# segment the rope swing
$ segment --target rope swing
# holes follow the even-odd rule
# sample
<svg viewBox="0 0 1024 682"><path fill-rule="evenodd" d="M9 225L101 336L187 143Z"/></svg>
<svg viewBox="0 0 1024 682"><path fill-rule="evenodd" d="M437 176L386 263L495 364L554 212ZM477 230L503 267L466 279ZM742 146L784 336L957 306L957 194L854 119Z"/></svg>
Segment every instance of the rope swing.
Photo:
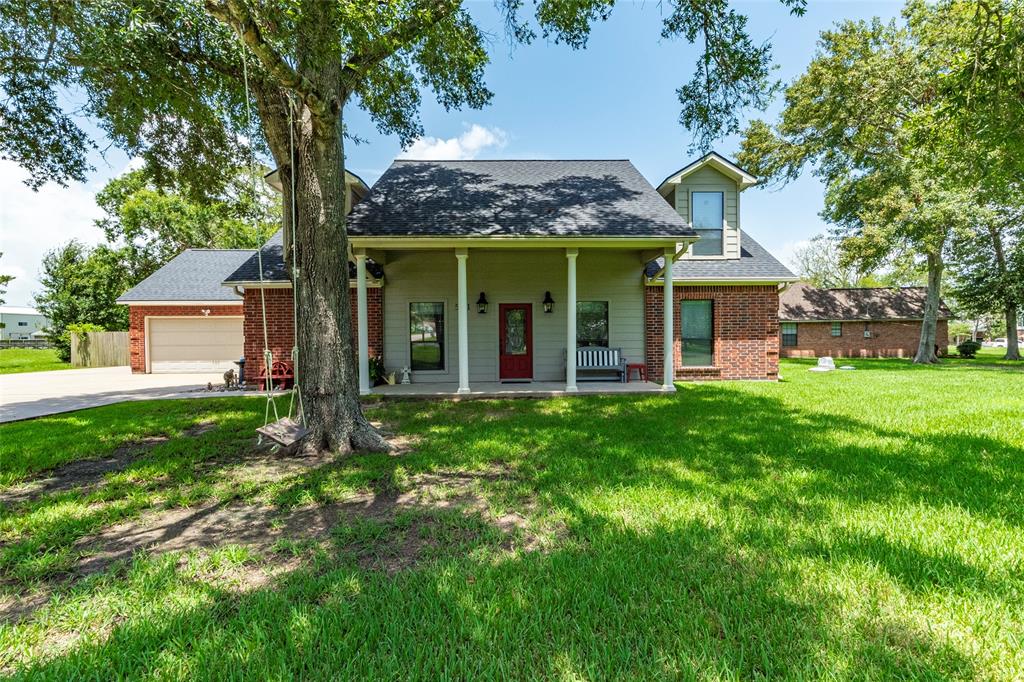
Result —
<svg viewBox="0 0 1024 682"><path fill-rule="evenodd" d="M265 375L264 388L266 400L263 426L257 429L259 445L267 438L282 447L292 446L309 434L305 416L300 382L297 313L297 288L299 284L299 269L297 265L296 232L297 209L296 202L294 119L295 104L290 95L288 111L290 156L290 197L292 282L293 344L291 355L293 374L293 383L287 415L282 418L279 414L273 389L273 354L269 347L269 342L262 247L257 250ZM249 151L253 207L257 201L259 180L256 171L256 162L253 142L253 122L246 50L238 27L244 83L247 131L250 135ZM253 215L254 232L259 228ZM298 411L294 412L297 401ZM269 418L273 412L273 421Z"/></svg>

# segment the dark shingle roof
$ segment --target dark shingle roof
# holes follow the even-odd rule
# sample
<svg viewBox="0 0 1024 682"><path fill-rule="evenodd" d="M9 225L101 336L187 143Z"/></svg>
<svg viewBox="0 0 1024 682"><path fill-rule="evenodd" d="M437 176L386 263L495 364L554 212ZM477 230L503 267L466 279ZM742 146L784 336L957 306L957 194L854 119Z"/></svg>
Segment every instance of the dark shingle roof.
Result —
<svg viewBox="0 0 1024 682"><path fill-rule="evenodd" d="M694 233L628 160L508 160L486 161L422 161L398 160L380 177L364 200L355 206L349 217L348 232L354 236L554 236L609 237L688 236Z"/></svg>
<svg viewBox="0 0 1024 682"><path fill-rule="evenodd" d="M282 230L278 230L261 248L263 261L264 281L289 281L283 256L283 239ZM256 282L260 280L259 271L259 260L255 251L248 251L252 255L220 281L228 283ZM380 278L383 274L383 267L371 260L367 260L367 273L374 278ZM349 262L349 278L353 280L356 276L355 263Z"/></svg>
<svg viewBox="0 0 1024 682"><path fill-rule="evenodd" d="M779 319L785 321L906 320L922 320L927 289L923 287L881 288L853 288L819 289L805 283L797 283L780 295ZM949 318L951 314L945 303L940 302L939 318Z"/></svg>
<svg viewBox="0 0 1024 682"><path fill-rule="evenodd" d="M789 281L795 280L796 276L758 243L746 233L741 231L740 235L741 255L739 259L714 260L710 259L682 259L673 264L673 280L730 280ZM665 260L660 258L647 264L645 273L649 278L659 272Z"/></svg>
<svg viewBox="0 0 1024 682"><path fill-rule="evenodd" d="M177 256L139 284L126 292L116 300L120 303L128 303L146 301L241 301L231 289L221 285L225 278L243 262L255 254L255 250L237 249L188 249Z"/></svg>

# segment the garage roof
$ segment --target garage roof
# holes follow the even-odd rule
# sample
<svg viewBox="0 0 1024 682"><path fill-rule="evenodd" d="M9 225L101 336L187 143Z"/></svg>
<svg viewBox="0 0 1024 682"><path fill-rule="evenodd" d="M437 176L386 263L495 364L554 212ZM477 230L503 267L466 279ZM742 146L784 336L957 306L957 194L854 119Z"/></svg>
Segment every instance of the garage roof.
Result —
<svg viewBox="0 0 1024 682"><path fill-rule="evenodd" d="M242 264L255 254L254 249L187 249L150 276L118 298L117 303L128 304L141 302L182 301L219 301L242 302L231 288L223 286L223 281Z"/></svg>

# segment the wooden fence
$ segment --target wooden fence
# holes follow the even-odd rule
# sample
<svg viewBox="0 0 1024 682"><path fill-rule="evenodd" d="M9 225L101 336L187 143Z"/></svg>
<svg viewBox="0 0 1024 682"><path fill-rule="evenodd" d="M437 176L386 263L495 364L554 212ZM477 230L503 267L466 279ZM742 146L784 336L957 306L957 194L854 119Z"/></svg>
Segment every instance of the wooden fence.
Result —
<svg viewBox="0 0 1024 682"><path fill-rule="evenodd" d="M102 367L125 366L130 364L129 355L129 332L86 332L82 334L71 333L71 364L76 367Z"/></svg>

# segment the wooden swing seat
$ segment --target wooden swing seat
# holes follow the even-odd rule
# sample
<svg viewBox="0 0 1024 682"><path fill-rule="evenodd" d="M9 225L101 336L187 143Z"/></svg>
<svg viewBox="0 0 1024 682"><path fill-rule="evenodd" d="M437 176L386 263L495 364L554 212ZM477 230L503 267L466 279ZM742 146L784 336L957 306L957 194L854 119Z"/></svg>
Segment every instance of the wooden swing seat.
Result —
<svg viewBox="0 0 1024 682"><path fill-rule="evenodd" d="M298 422L289 417L285 417L277 421L269 423L263 427L257 428L257 432L284 447L287 447L303 439L309 433L308 429Z"/></svg>

